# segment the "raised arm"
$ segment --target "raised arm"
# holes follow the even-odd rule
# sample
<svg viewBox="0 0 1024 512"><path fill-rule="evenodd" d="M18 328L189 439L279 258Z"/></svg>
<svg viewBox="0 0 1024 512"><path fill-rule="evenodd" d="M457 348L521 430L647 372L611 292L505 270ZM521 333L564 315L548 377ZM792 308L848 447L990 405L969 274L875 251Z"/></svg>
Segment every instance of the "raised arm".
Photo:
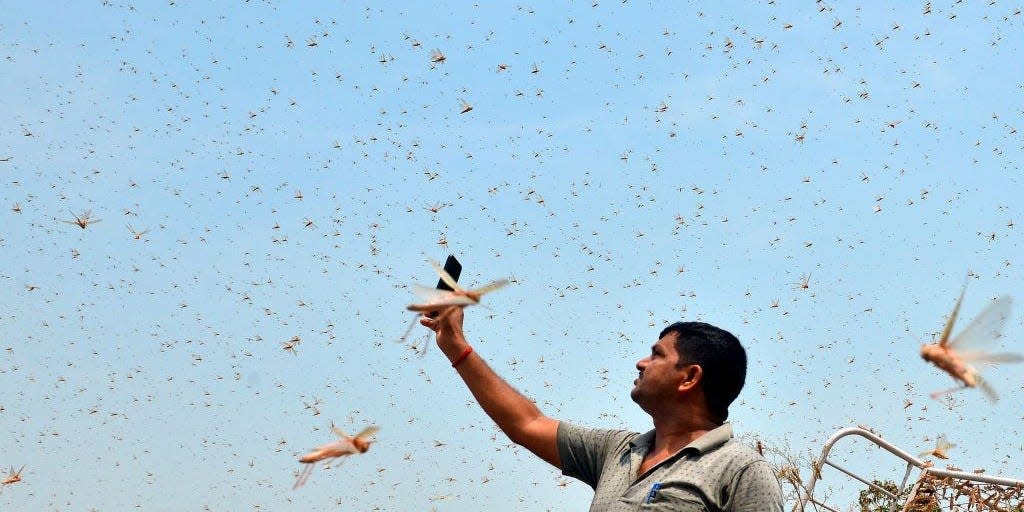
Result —
<svg viewBox="0 0 1024 512"><path fill-rule="evenodd" d="M435 331L437 344L450 361L456 362L456 369L483 410L512 441L526 448L544 460L558 468L562 467L556 442L558 421L544 415L534 403L511 386L502 378L474 351L465 355L470 346L463 333L463 309L454 307L439 316L437 320L425 316L420 319L421 324Z"/></svg>

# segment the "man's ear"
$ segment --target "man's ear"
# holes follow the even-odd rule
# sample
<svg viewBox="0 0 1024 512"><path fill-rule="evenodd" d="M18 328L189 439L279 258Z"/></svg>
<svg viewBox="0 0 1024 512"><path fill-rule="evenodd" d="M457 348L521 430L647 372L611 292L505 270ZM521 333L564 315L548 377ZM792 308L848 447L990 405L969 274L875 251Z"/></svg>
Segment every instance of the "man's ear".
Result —
<svg viewBox="0 0 1024 512"><path fill-rule="evenodd" d="M678 387L678 391L683 392L690 391L696 388L702 380L703 376L703 370L701 366L697 364L689 364L684 367L682 371L682 376Z"/></svg>

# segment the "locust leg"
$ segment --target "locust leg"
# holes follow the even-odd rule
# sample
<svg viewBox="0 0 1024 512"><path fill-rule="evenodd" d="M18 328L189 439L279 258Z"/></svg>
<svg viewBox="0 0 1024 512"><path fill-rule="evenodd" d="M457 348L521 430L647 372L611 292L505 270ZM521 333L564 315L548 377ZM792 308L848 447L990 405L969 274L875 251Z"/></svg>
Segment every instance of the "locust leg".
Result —
<svg viewBox="0 0 1024 512"><path fill-rule="evenodd" d="M931 393L930 398L938 400L941 396L953 393L954 392L962 390L967 388L969 386L963 385L944 390Z"/></svg>
<svg viewBox="0 0 1024 512"><path fill-rule="evenodd" d="M459 307L460 306L449 306L441 312L438 316L433 319L438 322L443 319L448 315L452 313L455 309Z"/></svg>
<svg viewBox="0 0 1024 512"><path fill-rule="evenodd" d="M413 329L417 323L419 316L415 316L412 320L403 334L397 341L399 343L404 343Z"/></svg>
<svg viewBox="0 0 1024 512"><path fill-rule="evenodd" d="M304 485L308 479L311 473L315 466L315 463L308 463L302 470L295 483L292 490L296 490Z"/></svg>

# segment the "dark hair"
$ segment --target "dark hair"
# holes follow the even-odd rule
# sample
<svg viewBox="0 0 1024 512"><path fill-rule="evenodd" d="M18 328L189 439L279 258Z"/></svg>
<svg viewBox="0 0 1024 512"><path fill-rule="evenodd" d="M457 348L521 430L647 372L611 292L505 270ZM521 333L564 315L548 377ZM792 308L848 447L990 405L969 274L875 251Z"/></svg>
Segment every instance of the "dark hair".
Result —
<svg viewBox="0 0 1024 512"><path fill-rule="evenodd" d="M737 338L727 331L703 322L676 322L663 329L659 339L670 333L677 333L675 347L679 355L678 369L687 364L697 364L703 369L702 386L709 412L724 423L728 416L728 408L742 390L745 380L747 360L745 351Z"/></svg>

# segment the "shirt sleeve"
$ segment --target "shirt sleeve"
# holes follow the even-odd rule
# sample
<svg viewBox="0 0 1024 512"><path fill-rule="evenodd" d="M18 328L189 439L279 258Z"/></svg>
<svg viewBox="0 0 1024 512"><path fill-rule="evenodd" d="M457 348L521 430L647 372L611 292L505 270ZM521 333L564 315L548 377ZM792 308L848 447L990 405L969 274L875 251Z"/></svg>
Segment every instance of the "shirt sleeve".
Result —
<svg viewBox="0 0 1024 512"><path fill-rule="evenodd" d="M608 456L615 447L621 443L630 433L618 430L593 429L576 426L563 421L559 423L557 431L557 443L563 475L578 479L596 489L596 487Z"/></svg>
<svg viewBox="0 0 1024 512"><path fill-rule="evenodd" d="M730 493L725 508L727 512L783 512L783 501L781 487L769 464L764 459L749 464L735 475L729 485Z"/></svg>

